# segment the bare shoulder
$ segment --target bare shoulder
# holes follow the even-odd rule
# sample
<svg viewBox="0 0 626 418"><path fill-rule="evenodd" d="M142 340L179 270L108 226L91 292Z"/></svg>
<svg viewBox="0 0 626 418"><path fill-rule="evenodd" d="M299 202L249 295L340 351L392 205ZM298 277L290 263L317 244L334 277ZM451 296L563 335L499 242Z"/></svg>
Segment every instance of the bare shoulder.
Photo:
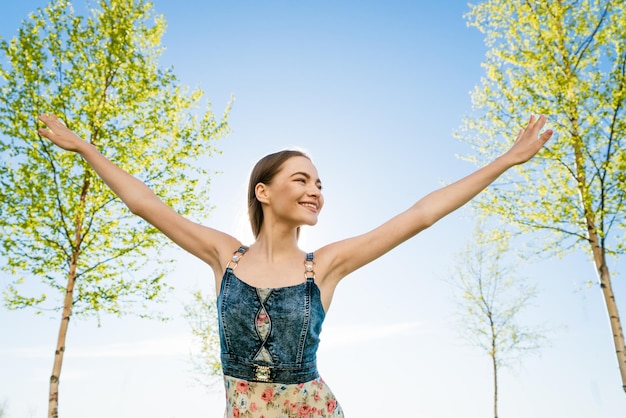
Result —
<svg viewBox="0 0 626 418"><path fill-rule="evenodd" d="M341 251L341 245L337 242L321 247L314 252L314 268L317 282L320 285L324 284L326 286L330 284L335 285L347 274L342 268L341 258L343 257L343 253Z"/></svg>
<svg viewBox="0 0 626 418"><path fill-rule="evenodd" d="M395 219L367 233L331 243L316 251L316 262L319 266L318 270L324 281L329 281L335 284L351 273L378 258L389 251L407 238L406 233L393 225Z"/></svg>
<svg viewBox="0 0 626 418"><path fill-rule="evenodd" d="M225 270L227 265L232 258L234 253L243 245L238 239L226 233L216 230L212 230L211 235L215 243L215 254L211 263L209 263L216 273L223 273Z"/></svg>
<svg viewBox="0 0 626 418"><path fill-rule="evenodd" d="M211 267L214 273L216 294L217 295L221 286L221 282L227 266L232 259L237 250L242 246L241 242L232 236L214 229L212 235L220 237L216 240L215 251L215 255L212 259L212 262L208 263Z"/></svg>

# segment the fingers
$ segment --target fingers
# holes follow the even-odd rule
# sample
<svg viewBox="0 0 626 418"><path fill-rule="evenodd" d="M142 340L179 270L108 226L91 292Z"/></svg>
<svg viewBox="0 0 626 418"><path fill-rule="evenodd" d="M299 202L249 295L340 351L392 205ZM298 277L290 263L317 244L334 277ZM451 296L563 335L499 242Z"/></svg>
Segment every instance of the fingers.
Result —
<svg viewBox="0 0 626 418"><path fill-rule="evenodd" d="M544 126L547 120L547 119L544 115L540 115L537 119L534 115L531 115L530 118L527 128L535 128L539 130Z"/></svg>
<svg viewBox="0 0 626 418"><path fill-rule="evenodd" d="M39 128L38 131L41 134L43 134L50 131L50 125L53 121L52 116L54 115L50 115L42 114L38 116L38 119L46 125L46 128Z"/></svg>
<svg viewBox="0 0 626 418"><path fill-rule="evenodd" d="M38 116L38 119L46 125L46 126L42 128L38 128L38 132L41 134L45 134L45 136L49 138L51 134L59 134L63 128L67 128L65 124L53 113L47 114L43 113Z"/></svg>
<svg viewBox="0 0 626 418"><path fill-rule="evenodd" d="M37 129L37 132L42 136L51 140L56 144L63 133L67 128L63 123L55 114L51 113L49 114L43 113L38 116L38 119L46 125Z"/></svg>
<svg viewBox="0 0 626 418"><path fill-rule="evenodd" d="M540 135L538 135L539 131L546 125L547 119L544 115L541 115L534 124L533 129L533 136L544 143L552 136L553 132L551 129L546 130Z"/></svg>
<svg viewBox="0 0 626 418"><path fill-rule="evenodd" d="M547 118L543 115L536 117L535 115L531 115L525 129L522 130L518 136L519 140L523 135L524 137L524 133L528 132L527 136L531 137L534 139L542 139L543 133L541 137L539 135L539 131L543 128L547 121ZM550 130L550 135L546 138L549 138L552 133Z"/></svg>
<svg viewBox="0 0 626 418"><path fill-rule="evenodd" d="M46 125L46 127L38 128L38 133L43 136L49 138L49 136L52 132L50 128L50 124L52 121L50 116L45 114L38 115L38 119Z"/></svg>
<svg viewBox="0 0 626 418"><path fill-rule="evenodd" d="M51 124L55 124L63 125L63 124L58 118L55 114L51 113L52 114L45 114L45 113L38 116L38 119L44 123L45 123L49 128Z"/></svg>
<svg viewBox="0 0 626 418"><path fill-rule="evenodd" d="M553 130L549 129L540 134L539 133L541 129L546 125L547 119L544 115L540 115L537 119L534 115L531 115L527 130L529 130L529 137L533 139L534 141L538 141L542 147L548 141L553 134Z"/></svg>
<svg viewBox="0 0 626 418"><path fill-rule="evenodd" d="M553 134L553 130L549 129L545 131L540 135L539 140L545 143L548 141Z"/></svg>
<svg viewBox="0 0 626 418"><path fill-rule="evenodd" d="M52 114L46 114L44 113L38 116L39 121L40 120L45 123L47 122L45 121L52 121L56 119L56 115Z"/></svg>

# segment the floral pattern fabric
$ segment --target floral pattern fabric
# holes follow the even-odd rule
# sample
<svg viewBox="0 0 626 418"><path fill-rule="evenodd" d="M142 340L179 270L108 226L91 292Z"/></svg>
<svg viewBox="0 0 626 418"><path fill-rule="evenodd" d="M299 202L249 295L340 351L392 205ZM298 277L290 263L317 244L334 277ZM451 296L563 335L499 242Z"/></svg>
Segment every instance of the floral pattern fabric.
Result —
<svg viewBox="0 0 626 418"><path fill-rule="evenodd" d="M252 382L227 376L224 376L227 405L224 418L344 418L342 410L336 399L324 381L320 378L301 384L291 384Z"/></svg>

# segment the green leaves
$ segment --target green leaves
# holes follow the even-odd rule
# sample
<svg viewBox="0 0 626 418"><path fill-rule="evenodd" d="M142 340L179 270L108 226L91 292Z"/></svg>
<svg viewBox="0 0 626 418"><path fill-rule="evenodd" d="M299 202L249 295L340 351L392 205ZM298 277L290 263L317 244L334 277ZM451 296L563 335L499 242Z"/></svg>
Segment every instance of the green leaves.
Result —
<svg viewBox="0 0 626 418"><path fill-rule="evenodd" d="M464 121L462 138L474 144L476 161L489 161L509 146L509 140L531 114L545 114L556 133L539 156L510 173L483 195L478 208L489 213L495 213L515 222L525 230L541 228L555 232L555 241L546 241L545 248L554 252L571 246L558 246L553 243L571 240L584 244L590 223L594 223L608 252L623 253L623 236L613 234L626 226L625 210L626 192L625 171L619 162L624 160L626 128L626 83L625 24L626 7L623 2L599 0L552 2L544 0L532 2L492 0L475 5L467 16L469 23L485 33L487 45L491 47L484 63L486 75L471 96L478 116Z"/></svg>
<svg viewBox="0 0 626 418"><path fill-rule="evenodd" d="M160 233L132 215L78 156L61 151L37 134L37 115L44 112L59 114L70 127L114 162L151 185L159 196L184 215L199 216L206 213L207 189L197 185L209 183L208 172L196 162L216 153L215 141L228 132L228 109L217 119L209 104L204 104L203 92L182 87L172 70L159 66L161 39L166 26L164 17L156 14L150 3L142 0L101 0L88 16L76 15L69 0L56 0L25 19L15 39L0 41L0 194L0 255L9 261L3 270L14 276L27 278L30 283L39 276L43 285L52 289L48 299L21 295L19 279L6 292L8 306L15 308L36 305L45 309L58 309L72 266L76 267L73 312L79 315L95 315L106 312L120 315L133 311L136 303L138 315L146 315L148 303L160 301L169 287L164 283L170 259L160 264L151 263L169 243Z"/></svg>
<svg viewBox="0 0 626 418"><path fill-rule="evenodd" d="M467 16L471 24L484 32L489 50L484 64L487 75L472 94L478 117L464 121L463 135L474 145L476 161L494 158L490 148L508 147L503 132L515 132L529 114L544 113L555 134L539 157L509 173L482 196L477 205L482 214L494 214L519 227L521 231L541 230L553 232L536 241L536 253L545 256L559 255L575 249L582 249L590 255L595 266L608 315L623 386L626 391L626 347L607 261L607 255L622 256L626 250L626 175L624 164L626 149L626 3L621 0L514 1L490 0L473 7Z"/></svg>

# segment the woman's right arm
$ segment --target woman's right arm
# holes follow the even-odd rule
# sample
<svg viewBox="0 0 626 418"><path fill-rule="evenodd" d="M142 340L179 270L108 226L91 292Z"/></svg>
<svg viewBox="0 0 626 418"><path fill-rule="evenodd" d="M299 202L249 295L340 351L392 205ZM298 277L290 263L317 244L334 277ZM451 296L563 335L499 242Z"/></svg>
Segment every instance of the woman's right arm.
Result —
<svg viewBox="0 0 626 418"><path fill-rule="evenodd" d="M223 261L228 260L233 250L240 244L234 237L211 228L205 227L189 220L180 215L162 201L141 181L115 165L107 159L91 144L84 141L62 123L55 115L39 115L39 119L48 127L39 129L39 133L61 148L78 153L84 158L107 185L125 204L133 213L141 217L161 231L179 246L208 263L216 271L224 271Z"/></svg>

